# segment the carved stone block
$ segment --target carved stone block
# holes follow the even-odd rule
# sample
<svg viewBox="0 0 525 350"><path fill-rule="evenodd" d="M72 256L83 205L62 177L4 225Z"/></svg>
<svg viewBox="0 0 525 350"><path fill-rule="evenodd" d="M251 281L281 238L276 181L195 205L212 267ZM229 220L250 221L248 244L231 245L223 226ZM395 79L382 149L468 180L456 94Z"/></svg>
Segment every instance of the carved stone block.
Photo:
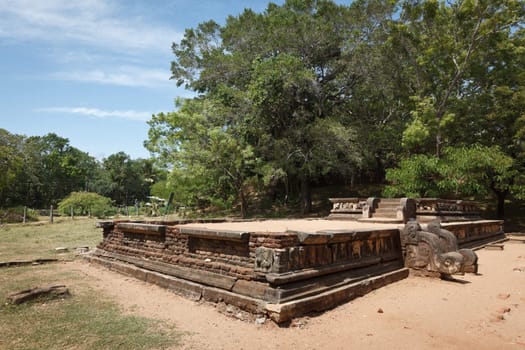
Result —
<svg viewBox="0 0 525 350"><path fill-rule="evenodd" d="M401 241L405 251L405 266L418 270L423 270L431 274L449 275L456 274L462 274L466 272L477 273L477 256L474 251L467 249L463 249L459 250L456 236L453 233L442 228L439 222L429 223L427 231L423 231L420 225L415 221L409 221L405 226L401 233Z"/></svg>

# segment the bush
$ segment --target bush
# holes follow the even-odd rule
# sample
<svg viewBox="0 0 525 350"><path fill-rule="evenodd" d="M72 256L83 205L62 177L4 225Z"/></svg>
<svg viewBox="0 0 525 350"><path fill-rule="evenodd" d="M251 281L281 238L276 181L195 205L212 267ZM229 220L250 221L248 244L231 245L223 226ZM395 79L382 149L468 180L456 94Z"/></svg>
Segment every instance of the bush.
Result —
<svg viewBox="0 0 525 350"><path fill-rule="evenodd" d="M22 205L17 207L10 208L4 209L0 209L0 223L19 223L23 222L24 208ZM37 221L38 217L37 213L31 209L27 209L26 216L26 221Z"/></svg>
<svg viewBox="0 0 525 350"><path fill-rule="evenodd" d="M103 218L106 217L114 211L111 205L111 199L92 192L73 192L59 203L58 208L59 212L65 215L70 215L72 207L75 215L92 215L99 218Z"/></svg>
<svg viewBox="0 0 525 350"><path fill-rule="evenodd" d="M399 197L403 196L414 197L439 197L441 193L438 183L442 180L439 164L439 159L430 155L416 155L401 161L398 168L387 169L386 176L389 185L384 188L383 193L384 197Z"/></svg>

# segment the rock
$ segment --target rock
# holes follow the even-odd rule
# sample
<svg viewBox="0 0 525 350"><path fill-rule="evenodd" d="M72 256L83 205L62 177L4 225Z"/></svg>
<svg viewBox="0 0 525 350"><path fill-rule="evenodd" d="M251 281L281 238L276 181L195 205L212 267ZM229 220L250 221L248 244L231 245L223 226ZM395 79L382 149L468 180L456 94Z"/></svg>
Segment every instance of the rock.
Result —
<svg viewBox="0 0 525 350"><path fill-rule="evenodd" d="M89 252L90 250L90 248L86 246L82 247L77 247L76 249L76 253L79 254L84 254Z"/></svg>
<svg viewBox="0 0 525 350"><path fill-rule="evenodd" d="M231 314L233 314L235 311L235 307L231 305L227 305L226 309L226 313Z"/></svg>
<svg viewBox="0 0 525 350"><path fill-rule="evenodd" d="M57 247L56 249L55 247L55 252L58 253L63 253L68 252L68 248L66 247Z"/></svg>
<svg viewBox="0 0 525 350"><path fill-rule="evenodd" d="M267 319L266 318L265 316L260 316L262 317L258 317L255 319L255 323L258 325L261 325L265 323Z"/></svg>
<svg viewBox="0 0 525 350"><path fill-rule="evenodd" d="M384 313L383 309L381 308L380 307L377 311L377 313Z"/></svg>
<svg viewBox="0 0 525 350"><path fill-rule="evenodd" d="M504 300L508 299L510 296L510 294L506 293L500 293L499 295L498 293L498 298Z"/></svg>

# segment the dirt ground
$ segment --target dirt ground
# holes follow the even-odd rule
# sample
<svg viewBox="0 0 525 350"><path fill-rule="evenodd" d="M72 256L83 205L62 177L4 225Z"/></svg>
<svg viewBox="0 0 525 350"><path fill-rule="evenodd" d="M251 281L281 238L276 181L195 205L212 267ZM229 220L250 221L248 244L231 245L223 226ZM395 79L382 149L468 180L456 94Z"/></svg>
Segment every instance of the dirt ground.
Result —
<svg viewBox="0 0 525 350"><path fill-rule="evenodd" d="M117 299L126 312L166 321L184 332L181 349L388 349L525 349L525 244L516 242L506 242L503 250L478 250L480 274L459 276L455 282L414 276L374 291L369 294L321 314L297 319L288 327L280 327L267 320L264 324L242 321L221 313L211 304L191 301L158 287L107 270L101 267L78 261L66 264L64 268L76 270L95 281L93 286L103 294Z"/></svg>

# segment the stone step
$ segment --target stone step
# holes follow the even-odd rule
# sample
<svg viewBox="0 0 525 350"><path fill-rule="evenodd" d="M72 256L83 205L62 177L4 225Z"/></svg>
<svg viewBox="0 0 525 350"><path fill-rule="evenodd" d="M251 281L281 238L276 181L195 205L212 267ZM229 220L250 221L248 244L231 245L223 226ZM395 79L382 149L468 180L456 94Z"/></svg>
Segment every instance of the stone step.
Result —
<svg viewBox="0 0 525 350"><path fill-rule="evenodd" d="M403 222L403 220L395 218L389 217L373 217L371 218L361 218L357 220L358 222L373 223L385 223L402 224Z"/></svg>
<svg viewBox="0 0 525 350"><path fill-rule="evenodd" d="M395 210L376 210L373 214L373 216L382 217L397 217L397 211Z"/></svg>
<svg viewBox="0 0 525 350"><path fill-rule="evenodd" d="M400 206L400 203L398 202L386 203L382 203L382 202L378 204L378 208L396 208Z"/></svg>

